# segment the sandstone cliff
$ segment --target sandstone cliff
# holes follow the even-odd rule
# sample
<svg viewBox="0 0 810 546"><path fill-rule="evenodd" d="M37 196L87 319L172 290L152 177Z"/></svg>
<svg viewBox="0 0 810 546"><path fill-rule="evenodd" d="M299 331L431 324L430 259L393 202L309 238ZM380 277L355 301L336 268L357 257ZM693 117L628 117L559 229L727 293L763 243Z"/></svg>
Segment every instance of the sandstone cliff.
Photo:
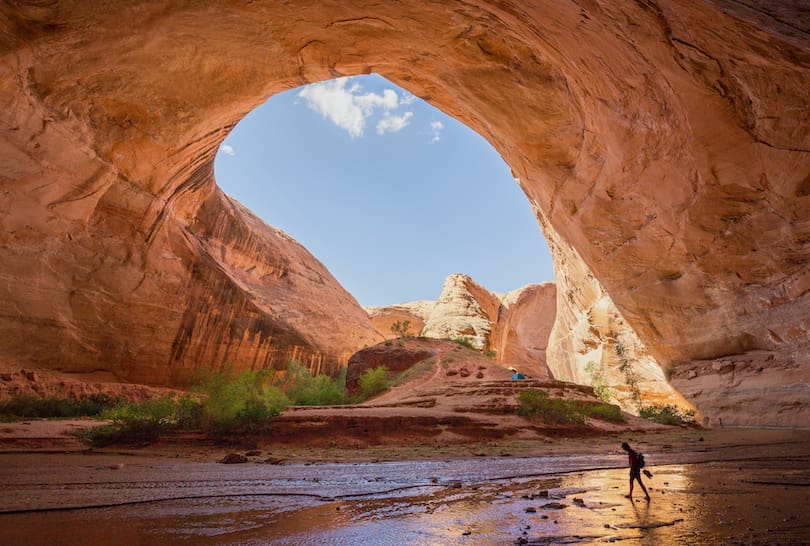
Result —
<svg viewBox="0 0 810 546"><path fill-rule="evenodd" d="M344 347L334 347L300 316L262 319L267 300L255 299L219 268L196 235L216 231L208 222L230 207L217 195L210 167L216 150L235 123L274 92L341 75L378 72L471 126L498 149L552 233L578 253L584 273L593 277L652 357L666 369L708 371L698 363L720 359L751 362L765 374L740 376L749 403L728 409L761 424L793 423L810 403L810 95L810 27L803 2L685 0L558 2L404 2L388 5L370 2L243 3L229 0L176 3L113 0L105 3L57 2L0 5L0 354L16 361L54 367L115 369L123 378L169 381L171 368L212 365L224 351L201 332L221 332L224 339L244 339L239 366L251 366L265 348L302 347L304 361L337 360ZM777 415L751 413L791 386L796 402ZM706 382L695 402L729 395L725 384ZM193 321L194 305L207 301L201 312L220 325L209 328ZM222 290L229 294L224 314L217 311ZM349 330L365 336L362 316Z"/></svg>
<svg viewBox="0 0 810 546"><path fill-rule="evenodd" d="M435 304L434 300L421 300L385 306L370 306L364 308L368 314L373 325L379 333L388 339L395 338L396 334L392 331L392 327L397 321L401 324L407 321L409 323L408 332L412 335L418 335L422 332Z"/></svg>
<svg viewBox="0 0 810 546"><path fill-rule="evenodd" d="M411 334L440 339L465 338L483 352L494 351L495 361L505 367L512 366L535 378L549 378L550 374L546 364L546 348L555 316L555 288L553 283L531 284L502 295L491 292L466 275L454 274L446 278L439 300L412 302L388 306L366 308L373 323L381 333L388 332L392 338L391 325L396 322L411 321Z"/></svg>
<svg viewBox="0 0 810 546"><path fill-rule="evenodd" d="M421 333L426 337L445 339L466 338L476 349L485 350L489 348L493 324L497 321L500 303L497 297L464 274L451 274L445 281L439 298L435 303Z"/></svg>
<svg viewBox="0 0 810 546"><path fill-rule="evenodd" d="M556 316L556 287L554 283L547 282L539 284L532 284L510 292L503 296L490 345L496 352L497 362L514 367L532 378L543 379L553 378L548 366L548 361L546 353L550 335Z"/></svg>

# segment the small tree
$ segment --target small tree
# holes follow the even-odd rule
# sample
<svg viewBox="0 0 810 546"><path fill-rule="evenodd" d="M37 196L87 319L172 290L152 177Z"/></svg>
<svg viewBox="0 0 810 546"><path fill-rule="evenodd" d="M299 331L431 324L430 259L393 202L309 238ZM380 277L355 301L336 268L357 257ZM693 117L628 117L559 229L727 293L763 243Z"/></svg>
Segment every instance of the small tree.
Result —
<svg viewBox="0 0 810 546"><path fill-rule="evenodd" d="M410 323L409 319L402 322L398 321L392 324L390 328L393 333L399 338L408 337L414 335L409 331Z"/></svg>
<svg viewBox="0 0 810 546"><path fill-rule="evenodd" d="M606 383L602 367L594 361L589 361L586 365L585 370L590 376L591 380L591 384L597 397L605 402L609 402L612 396L612 392L610 388Z"/></svg>
<svg viewBox="0 0 810 546"><path fill-rule="evenodd" d="M386 366L381 365L373 369L369 368L362 373L358 379L360 391L359 397L361 401L381 392L386 390L390 387L390 383L388 379L388 370Z"/></svg>
<svg viewBox="0 0 810 546"><path fill-rule="evenodd" d="M631 362L628 357L626 348L621 340L615 338L615 350L620 364L619 369L625 376L625 380L630 392L632 398L637 408L641 411L642 405L641 396L638 377L633 368Z"/></svg>

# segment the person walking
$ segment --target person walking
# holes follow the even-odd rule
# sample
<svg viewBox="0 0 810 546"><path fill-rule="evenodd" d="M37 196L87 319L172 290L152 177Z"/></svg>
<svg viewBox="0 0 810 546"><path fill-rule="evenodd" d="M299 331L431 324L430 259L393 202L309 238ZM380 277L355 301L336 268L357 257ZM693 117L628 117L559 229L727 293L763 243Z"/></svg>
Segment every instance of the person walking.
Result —
<svg viewBox="0 0 810 546"><path fill-rule="evenodd" d="M625 495L626 498L632 499L632 497L634 486L634 480L638 482L644 492L647 500L650 501L650 496L646 488L641 479L641 470L644 465L643 455L632 449L626 441L621 444L622 449L628 453L630 471L629 494Z"/></svg>

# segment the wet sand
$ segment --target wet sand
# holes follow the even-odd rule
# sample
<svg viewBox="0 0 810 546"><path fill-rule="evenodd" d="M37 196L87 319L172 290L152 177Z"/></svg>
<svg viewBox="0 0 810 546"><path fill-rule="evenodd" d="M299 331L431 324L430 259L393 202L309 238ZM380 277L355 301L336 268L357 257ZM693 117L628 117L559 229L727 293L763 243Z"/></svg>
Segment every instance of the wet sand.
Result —
<svg viewBox="0 0 810 546"><path fill-rule="evenodd" d="M561 441L535 448L546 454L441 458L448 453L408 460L406 447L399 449L400 460L380 462L292 462L224 465L194 457L123 455L111 453L89 454L6 453L0 456L0 476L4 485L0 499L0 544L328 544L349 545L372 544L542 544L805 544L810 543L810 431L679 431L628 439L644 451L654 478L646 480L653 499L648 504L637 489L634 501L625 499L628 471L615 439Z"/></svg>

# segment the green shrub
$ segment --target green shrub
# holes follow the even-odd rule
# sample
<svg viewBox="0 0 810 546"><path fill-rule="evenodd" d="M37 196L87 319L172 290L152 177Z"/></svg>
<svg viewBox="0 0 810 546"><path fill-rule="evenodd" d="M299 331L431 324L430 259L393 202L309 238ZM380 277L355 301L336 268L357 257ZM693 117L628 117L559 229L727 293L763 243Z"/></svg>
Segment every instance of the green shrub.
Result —
<svg viewBox="0 0 810 546"><path fill-rule="evenodd" d="M605 402L609 402L612 396L612 390L607 386L602 367L594 361L590 361L586 364L585 371L590 375L591 381L591 385L597 398Z"/></svg>
<svg viewBox="0 0 810 546"><path fill-rule="evenodd" d="M585 402L582 407L582 411L587 417L603 421L615 423L624 423L626 420L619 406L607 403L603 403Z"/></svg>
<svg viewBox="0 0 810 546"><path fill-rule="evenodd" d="M95 446L115 444L140 444L153 441L166 432L177 430L200 430L217 439L265 432L273 418L289 405L337 405L346 403L346 368L335 378L323 375L313 377L308 369L295 362L291 362L278 380L274 370L248 371L236 374L227 369L219 372L203 374L189 396L171 397L139 403L120 404L101 413L101 417L113 421L110 425L97 427L83 434L83 439ZM362 393L375 393L387 387L387 383L380 383L379 372L374 372L369 377L361 378ZM382 376L384 380L386 371L383 367Z"/></svg>
<svg viewBox="0 0 810 546"><path fill-rule="evenodd" d="M567 400L559 398L550 398L546 390L528 390L519 393L519 401L518 414L531 419L537 419L547 423L564 424L585 424L586 417L615 423L625 422L625 418L618 406L601 402L596 402L572 400Z"/></svg>
<svg viewBox="0 0 810 546"><path fill-rule="evenodd" d="M289 403L289 399L281 389L271 384L273 377L273 371L263 370L259 371L246 371L234 376L226 371L212 375L193 390L200 394L201 404L200 427L212 436L224 436L239 435L259 432L267 428L271 419L282 411Z"/></svg>
<svg viewBox="0 0 810 546"><path fill-rule="evenodd" d="M660 424L669 425L695 424L695 420L694 411L690 410L681 411L676 405L663 405L661 406L646 406L641 409L639 413L641 417Z"/></svg>
<svg viewBox="0 0 810 546"><path fill-rule="evenodd" d="M179 428L181 421L180 407L188 409L194 402L190 400L182 402L172 396L140 403L124 403L100 413L100 417L111 420L112 424L94 428L83 433L83 438L94 446L99 447L114 444L141 444L151 442L157 439L161 434Z"/></svg>
<svg viewBox="0 0 810 546"><path fill-rule="evenodd" d="M585 417L575 402L559 398L550 398L547 392L543 390L527 390L519 393L519 403L518 414L531 419L537 419L547 423L564 424L581 424L585 423Z"/></svg>
<svg viewBox="0 0 810 546"><path fill-rule="evenodd" d="M336 378L325 375L320 375L313 377L308 369L296 362L290 361L281 380L275 383L286 395L292 404L309 406L320 405L341 405L346 403L346 368L342 367Z"/></svg>
<svg viewBox="0 0 810 546"><path fill-rule="evenodd" d="M360 376L358 380L360 391L359 400L364 400L390 388L390 383L388 379L388 369L383 364L375 368L365 370Z"/></svg>
<svg viewBox="0 0 810 546"><path fill-rule="evenodd" d="M472 341L469 337L463 336L458 337L452 338L452 341L459 345L473 350L477 350Z"/></svg>
<svg viewBox="0 0 810 546"><path fill-rule="evenodd" d="M638 376L635 371L633 365L628 356L628 352L622 341L617 337L615 340L615 352L620 363L619 370L624 374L626 384L630 392L631 397L640 412L642 408L641 395Z"/></svg>
<svg viewBox="0 0 810 546"><path fill-rule="evenodd" d="M497 355L497 351L494 349L490 349L484 353L485 357L489 359L494 361L495 360Z"/></svg>
<svg viewBox="0 0 810 546"><path fill-rule="evenodd" d="M400 322L399 320L391 325L390 329L396 336L400 338L405 337L409 337L413 335L409 330L410 326L410 320Z"/></svg>
<svg viewBox="0 0 810 546"><path fill-rule="evenodd" d="M96 394L75 400L71 399L51 397L37 397L29 395L19 395L0 403L0 421L11 421L28 418L69 418L73 417L96 416L105 410L115 406L119 402L104 394Z"/></svg>

